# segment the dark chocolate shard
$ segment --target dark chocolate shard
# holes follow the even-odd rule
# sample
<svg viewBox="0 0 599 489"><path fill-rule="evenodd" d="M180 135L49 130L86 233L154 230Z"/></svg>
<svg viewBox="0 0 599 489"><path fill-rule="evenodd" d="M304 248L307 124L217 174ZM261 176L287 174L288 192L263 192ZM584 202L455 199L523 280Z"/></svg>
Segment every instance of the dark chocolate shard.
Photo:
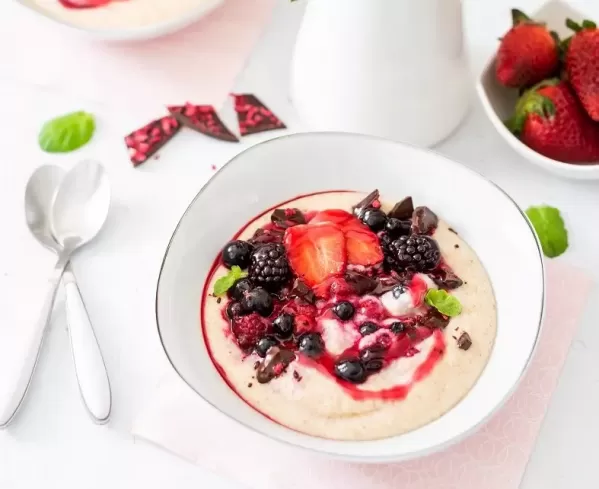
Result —
<svg viewBox="0 0 599 489"><path fill-rule="evenodd" d="M270 243L282 243L284 236L284 230L280 229L268 229L258 228L254 234L253 237L248 240L249 243L255 246L256 245Z"/></svg>
<svg viewBox="0 0 599 489"><path fill-rule="evenodd" d="M277 209L272 213L271 217L271 221L278 226L285 229L299 224L306 224L306 220L304 215L299 209L291 208L286 209Z"/></svg>
<svg viewBox="0 0 599 489"><path fill-rule="evenodd" d="M237 114L240 132L241 135L244 136L277 129L286 129L285 124L267 107L253 94L233 94L235 110Z"/></svg>
<svg viewBox="0 0 599 489"><path fill-rule="evenodd" d="M314 304L316 301L316 296L313 291L306 283L299 279L297 279L294 284L293 288L291 291L291 296L299 298L310 304Z"/></svg>
<svg viewBox="0 0 599 489"><path fill-rule="evenodd" d="M453 233L457 235L458 235L457 230L456 232L453 228L449 227L448 230ZM455 246L458 247L460 246Z"/></svg>
<svg viewBox="0 0 599 489"><path fill-rule="evenodd" d="M432 329L445 329L450 321L450 317L446 316L435 310L432 310L430 314L426 317L425 324L426 326Z"/></svg>
<svg viewBox="0 0 599 489"><path fill-rule="evenodd" d="M402 220L407 220L411 219L414 211L413 201L411 196L409 196L396 203L392 209L388 214L388 217L390 217Z"/></svg>
<svg viewBox="0 0 599 489"><path fill-rule="evenodd" d="M415 209L412 215L412 226L414 233L419 234L432 234L436 228L438 224L438 218L436 214L429 208L425 206L420 206Z"/></svg>
<svg viewBox="0 0 599 489"><path fill-rule="evenodd" d="M239 142L238 138L227 128L217 114L213 106L209 105L195 105L188 103L182 106L169 106L168 110L181 124L202 134L219 140L231 142Z"/></svg>
<svg viewBox="0 0 599 489"><path fill-rule="evenodd" d="M134 167L138 166L145 162L174 137L181 127L181 125L174 117L168 116L153 121L139 129L135 130L124 138L127 147L129 151L129 157Z"/></svg>
<svg viewBox="0 0 599 489"><path fill-rule="evenodd" d="M345 275L345 281L347 282L357 295L363 295L374 292L379 286L379 281L366 275L356 272L352 271L348 271Z"/></svg>
<svg viewBox="0 0 599 489"><path fill-rule="evenodd" d="M358 217L363 213L365 209L371 207L374 202L379 199L380 195L378 189L376 189L371 192L363 199L354 206L352 208L353 213Z"/></svg>
<svg viewBox="0 0 599 489"><path fill-rule="evenodd" d="M435 271L431 276L433 280L441 289L448 290L455 290L463 285L463 281L450 269L443 267Z"/></svg>
<svg viewBox="0 0 599 489"><path fill-rule="evenodd" d="M269 349L265 358L257 369L256 378L259 383L264 384L269 382L284 373L289 365L297 357L293 351L274 346Z"/></svg>
<svg viewBox="0 0 599 489"><path fill-rule="evenodd" d="M381 295L396 288L398 285L402 285L407 283L410 281L413 274L412 272L403 272L401 275L396 272L392 272L391 275L383 276L378 278L378 284L376 289L371 293L374 295Z"/></svg>
<svg viewBox="0 0 599 489"><path fill-rule="evenodd" d="M467 350L471 347L472 343L472 341L470 335L466 332L462 332L460 336L457 341L457 344L459 348L463 350Z"/></svg>

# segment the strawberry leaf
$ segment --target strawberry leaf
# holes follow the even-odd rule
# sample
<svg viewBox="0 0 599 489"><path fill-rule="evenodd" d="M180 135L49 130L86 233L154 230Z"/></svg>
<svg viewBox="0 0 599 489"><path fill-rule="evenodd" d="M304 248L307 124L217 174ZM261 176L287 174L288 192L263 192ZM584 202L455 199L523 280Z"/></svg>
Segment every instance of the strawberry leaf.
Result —
<svg viewBox="0 0 599 489"><path fill-rule="evenodd" d="M568 247L568 234L564 222L558 209L546 205L544 206L530 207L526 210L526 214L531 222L539 239L545 256L552 258L556 257L564 253Z"/></svg>
<svg viewBox="0 0 599 489"><path fill-rule="evenodd" d="M515 26L521 23L527 22L531 21L530 17L518 9L513 9L511 10L513 26Z"/></svg>

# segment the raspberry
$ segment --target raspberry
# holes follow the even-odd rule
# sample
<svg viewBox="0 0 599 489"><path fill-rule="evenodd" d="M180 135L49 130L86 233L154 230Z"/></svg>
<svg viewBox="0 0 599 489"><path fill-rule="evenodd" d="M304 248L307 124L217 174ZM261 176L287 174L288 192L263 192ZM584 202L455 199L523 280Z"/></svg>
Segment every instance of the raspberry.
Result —
<svg viewBox="0 0 599 489"><path fill-rule="evenodd" d="M247 351L253 349L254 347L261 338L266 335L269 327L269 321L256 313L253 313L248 315L235 318L232 323L232 331L240 348Z"/></svg>

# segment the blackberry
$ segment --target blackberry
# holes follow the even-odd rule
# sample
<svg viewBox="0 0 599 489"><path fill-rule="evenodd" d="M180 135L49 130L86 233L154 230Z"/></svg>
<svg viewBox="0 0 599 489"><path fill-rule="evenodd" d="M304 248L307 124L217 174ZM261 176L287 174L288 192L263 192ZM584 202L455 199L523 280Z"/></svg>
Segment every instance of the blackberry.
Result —
<svg viewBox="0 0 599 489"><path fill-rule="evenodd" d="M250 262L250 255L252 251L252 245L242 240L235 240L226 244L222 251L222 259L225 266L230 269L233 266L238 266L243 269L247 268Z"/></svg>
<svg viewBox="0 0 599 489"><path fill-rule="evenodd" d="M439 263L441 257L439 248L435 240L428 236L424 235L413 235L411 236L402 236L390 243L388 247L390 255L396 269L414 271L420 272L434 269Z"/></svg>
<svg viewBox="0 0 599 489"><path fill-rule="evenodd" d="M390 246L394 239L389 233L385 231L379 234L379 240L384 256L384 266L387 271L399 269L396 260L395 255L392 251Z"/></svg>
<svg viewBox="0 0 599 489"><path fill-rule="evenodd" d="M290 273L290 269L284 246L276 243L267 243L255 249L251 255L249 271L249 277L256 285L260 285L271 290L277 290L289 279Z"/></svg>

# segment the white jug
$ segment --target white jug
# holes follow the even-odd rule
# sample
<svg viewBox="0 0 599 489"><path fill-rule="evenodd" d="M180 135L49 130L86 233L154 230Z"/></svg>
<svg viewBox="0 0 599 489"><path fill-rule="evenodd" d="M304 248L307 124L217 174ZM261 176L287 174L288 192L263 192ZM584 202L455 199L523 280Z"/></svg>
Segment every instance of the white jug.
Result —
<svg viewBox="0 0 599 489"><path fill-rule="evenodd" d="M449 135L459 124L467 112L470 100L469 78L463 45L461 0L303 0L308 2L292 60L291 97L296 110L309 129L365 133L422 146L431 146Z"/></svg>

